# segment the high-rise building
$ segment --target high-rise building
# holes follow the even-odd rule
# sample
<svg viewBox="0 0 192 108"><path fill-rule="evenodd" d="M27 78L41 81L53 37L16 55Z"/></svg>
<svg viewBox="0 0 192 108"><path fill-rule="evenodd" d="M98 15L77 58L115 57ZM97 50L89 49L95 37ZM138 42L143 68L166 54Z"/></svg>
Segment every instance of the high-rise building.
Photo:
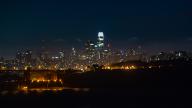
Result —
<svg viewBox="0 0 192 108"><path fill-rule="evenodd" d="M73 47L72 47L69 57L68 63L69 62L67 67L69 68L73 68L76 62L75 62L77 58L77 52L75 48Z"/></svg>
<svg viewBox="0 0 192 108"><path fill-rule="evenodd" d="M97 62L99 65L101 61L103 56L104 46L104 33L103 32L99 32L98 34L97 43L95 46L96 50L96 56Z"/></svg>
<svg viewBox="0 0 192 108"><path fill-rule="evenodd" d="M18 51L16 55L16 59L18 63L22 63L24 58L24 56L22 52Z"/></svg>
<svg viewBox="0 0 192 108"><path fill-rule="evenodd" d="M95 44L91 41L90 40L86 42L85 45L85 50L88 51L94 51L95 47Z"/></svg>
<svg viewBox="0 0 192 108"><path fill-rule="evenodd" d="M65 66L66 60L66 56L64 51L60 51L59 54L59 60L60 58L59 63L59 68L64 68Z"/></svg>
<svg viewBox="0 0 192 108"><path fill-rule="evenodd" d="M32 58L32 51L31 50L27 50L24 54L24 58L26 63L29 64L31 62Z"/></svg>
<svg viewBox="0 0 192 108"><path fill-rule="evenodd" d="M96 50L95 49L95 45L93 41L88 40L85 44L85 51L83 52L84 58L85 60L86 58L86 63L84 64L89 64L89 65L94 63L95 61Z"/></svg>
<svg viewBox="0 0 192 108"><path fill-rule="evenodd" d="M76 50L73 46L71 54L72 56L76 56Z"/></svg>
<svg viewBox="0 0 192 108"><path fill-rule="evenodd" d="M59 58L62 59L65 57L64 51L60 51L59 54Z"/></svg>
<svg viewBox="0 0 192 108"><path fill-rule="evenodd" d="M104 46L104 33L103 32L99 32L98 34L98 38L96 47L99 48L103 48Z"/></svg>

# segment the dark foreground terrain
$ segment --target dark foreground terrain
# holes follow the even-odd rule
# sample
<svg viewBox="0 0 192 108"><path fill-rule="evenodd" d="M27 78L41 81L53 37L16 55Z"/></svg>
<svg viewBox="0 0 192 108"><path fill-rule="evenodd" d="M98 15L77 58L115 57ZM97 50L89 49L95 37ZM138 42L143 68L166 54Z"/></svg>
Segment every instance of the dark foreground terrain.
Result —
<svg viewBox="0 0 192 108"><path fill-rule="evenodd" d="M25 94L18 94L15 96L2 96L1 99L1 106L8 108L8 107L13 108L58 108L66 108L64 107L71 108L114 108L141 107L159 108L170 107L190 107L191 103L191 91L192 89L186 88L148 88L147 89L139 88L101 88L93 90L89 92L66 91L54 93L49 91L42 93L31 93L27 95Z"/></svg>
<svg viewBox="0 0 192 108"><path fill-rule="evenodd" d="M81 88L79 89L68 89L61 91L45 91L40 93L35 91L26 93L15 93L3 95L0 98L0 105L4 107L17 108L112 108L125 108L144 107L151 108L180 107L182 108L191 107L192 89L192 78L191 74L192 70L190 65L184 65L179 67L165 68L146 69L125 71L120 70L116 70L112 71L102 70L98 72L90 72L82 74L78 74L76 73L67 75L64 77L66 86L74 88L76 87ZM89 89L81 90L82 88L91 88Z"/></svg>

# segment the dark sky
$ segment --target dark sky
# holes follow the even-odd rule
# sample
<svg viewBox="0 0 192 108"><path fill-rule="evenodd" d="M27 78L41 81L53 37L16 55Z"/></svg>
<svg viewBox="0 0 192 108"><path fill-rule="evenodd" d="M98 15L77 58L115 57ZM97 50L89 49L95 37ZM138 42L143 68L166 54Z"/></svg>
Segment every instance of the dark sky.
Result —
<svg viewBox="0 0 192 108"><path fill-rule="evenodd" d="M119 0L115 1L111 0L73 0L26 0L22 1L16 0L4 0L0 2L0 55L5 56L10 56L14 55L17 49L26 48L37 50L42 46L43 40L45 46L50 50L56 51L56 49L63 48L77 47L81 46L84 41L89 40L96 40L98 31L103 31L107 40L111 43L113 47L121 47L125 48L134 47L140 44L146 50L152 52L160 50L176 50L174 49L192 50L192 0L127 0L123 1Z"/></svg>

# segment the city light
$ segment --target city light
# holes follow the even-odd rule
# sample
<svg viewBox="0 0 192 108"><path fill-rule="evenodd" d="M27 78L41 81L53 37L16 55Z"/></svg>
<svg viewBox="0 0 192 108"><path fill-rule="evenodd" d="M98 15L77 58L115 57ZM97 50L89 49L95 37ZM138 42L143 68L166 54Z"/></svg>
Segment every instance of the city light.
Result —
<svg viewBox="0 0 192 108"><path fill-rule="evenodd" d="M62 82L62 79L61 79L58 81Z"/></svg>
<svg viewBox="0 0 192 108"><path fill-rule="evenodd" d="M129 108L136 107L140 108L151 107L179 107L183 108L192 106L190 99L192 95L192 4L192 0L95 0L1 0L0 5L0 86L1 108L20 108L24 107L57 108L114 108Z"/></svg>
<svg viewBox="0 0 192 108"><path fill-rule="evenodd" d="M24 70L27 70L28 68L28 66L25 66Z"/></svg>
<svg viewBox="0 0 192 108"><path fill-rule="evenodd" d="M21 90L26 91L29 89L27 88L29 87L25 86L21 88Z"/></svg>
<svg viewBox="0 0 192 108"><path fill-rule="evenodd" d="M99 37L103 37L104 35L104 33L103 32L99 32L98 35Z"/></svg>
<svg viewBox="0 0 192 108"><path fill-rule="evenodd" d="M99 32L94 41L90 40L86 41L82 49L78 49L72 46L69 51L60 50L53 55L50 54L45 51L39 51L39 55L35 55L31 50L26 50L17 52L15 58L6 60L0 58L0 72L7 72L24 73L17 76L23 76L21 84L19 87L19 89L27 91L28 90L36 90L40 92L47 90L57 91L63 89L58 87L64 87L66 81L65 77L76 75L83 75L92 72L92 73L107 72L132 72L142 69L143 70L147 69L150 70L164 68L173 68L174 64L173 61L179 60L183 60L189 62L192 58L192 54L188 52L183 51L167 52L161 52L151 56L146 56L142 48L143 47L133 48L116 49L108 45L105 46L105 44L109 44L105 38L103 32ZM20 80L15 79L10 81L4 81L7 83L15 83ZM81 91L81 88L73 88L74 91ZM83 91L89 91L89 89L83 89ZM53 86L57 88L49 87Z"/></svg>
<svg viewBox="0 0 192 108"><path fill-rule="evenodd" d="M23 89L27 89L29 87L26 86L24 87L23 88Z"/></svg>
<svg viewBox="0 0 192 108"><path fill-rule="evenodd" d="M103 69L125 69L127 70L132 69L136 69L139 67L137 66L130 66L125 64L121 66L115 66L117 67L110 66L110 64L128 61L140 61L148 63L153 62L162 61L177 60L182 59L187 61L191 61L192 53L184 51L161 52L160 52L155 55L150 56L146 56L146 54L144 54L144 51L141 46L139 46L135 48L130 48L116 49L112 47L108 47L110 43L107 43L108 40L106 40L103 32L98 32L97 36L96 36L95 40L90 40L86 41L85 45L82 49L78 49L74 47L72 47L70 51L66 51L60 50L53 55L48 55L50 54L45 51L39 52L39 55L34 55L33 51L29 50L19 51L16 54L14 59L6 60L3 57L0 61L0 70L33 70L63 70L71 69L78 70L82 72L90 71L92 66L92 65L97 64L101 66L105 64L109 64L107 65L111 67L103 67ZM104 45L107 44L107 46Z"/></svg>

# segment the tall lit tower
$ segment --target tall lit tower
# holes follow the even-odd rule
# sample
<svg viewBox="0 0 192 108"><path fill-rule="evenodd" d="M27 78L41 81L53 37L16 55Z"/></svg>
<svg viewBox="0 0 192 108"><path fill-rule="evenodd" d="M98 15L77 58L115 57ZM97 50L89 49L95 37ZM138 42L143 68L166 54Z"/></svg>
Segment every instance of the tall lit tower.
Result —
<svg viewBox="0 0 192 108"><path fill-rule="evenodd" d="M104 33L103 32L99 32L98 34L97 47L99 48L103 48L104 46Z"/></svg>

